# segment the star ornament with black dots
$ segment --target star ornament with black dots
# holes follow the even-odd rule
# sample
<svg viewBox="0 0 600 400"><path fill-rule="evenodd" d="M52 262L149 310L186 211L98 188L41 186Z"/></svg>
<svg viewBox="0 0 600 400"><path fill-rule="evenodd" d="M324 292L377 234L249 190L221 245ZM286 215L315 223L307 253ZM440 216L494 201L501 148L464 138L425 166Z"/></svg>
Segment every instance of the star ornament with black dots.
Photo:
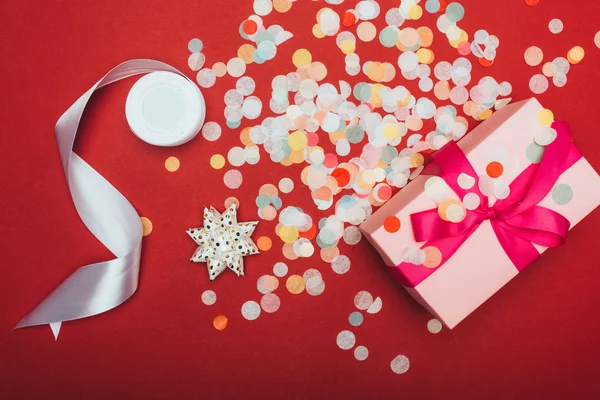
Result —
<svg viewBox="0 0 600 400"><path fill-rule="evenodd" d="M209 277L211 281L228 268L240 276L244 276L244 269L243 256L258 254L259 250L251 237L258 222L237 223L237 207L234 202L222 215L212 207L203 209L204 226L187 230L188 235L195 241L198 247L189 261L196 262L206 262L208 266Z"/></svg>

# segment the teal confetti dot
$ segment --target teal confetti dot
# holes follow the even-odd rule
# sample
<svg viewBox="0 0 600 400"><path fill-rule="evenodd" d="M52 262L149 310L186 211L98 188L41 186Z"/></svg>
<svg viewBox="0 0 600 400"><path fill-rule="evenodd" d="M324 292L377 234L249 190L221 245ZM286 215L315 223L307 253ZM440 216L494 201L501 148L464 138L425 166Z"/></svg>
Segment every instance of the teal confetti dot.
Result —
<svg viewBox="0 0 600 400"><path fill-rule="evenodd" d="M276 210L280 210L282 206L282 202L281 198L277 196L274 196L270 198L270 200Z"/></svg>
<svg viewBox="0 0 600 400"><path fill-rule="evenodd" d="M349 195L344 195L339 201L340 206L343 208L348 209L355 205L355 198Z"/></svg>
<svg viewBox="0 0 600 400"><path fill-rule="evenodd" d="M241 125L241 121L231 121L227 120L226 123L227 126L231 129L236 129Z"/></svg>
<svg viewBox="0 0 600 400"><path fill-rule="evenodd" d="M198 39L199 38L194 38L189 41L188 46L189 51L193 53L201 52L203 49L203 44L202 40Z"/></svg>
<svg viewBox="0 0 600 400"><path fill-rule="evenodd" d="M273 35L267 30L262 30L257 34L256 39L255 41L257 45L264 41L269 41L275 43L275 39Z"/></svg>
<svg viewBox="0 0 600 400"><path fill-rule="evenodd" d="M397 28L393 26L389 26L380 31L379 38L381 44L385 47L390 48L395 46L398 41L399 34Z"/></svg>
<svg viewBox="0 0 600 400"><path fill-rule="evenodd" d="M382 149L381 160L386 164L390 164L394 158L398 157L398 151L395 147L391 146L388 145Z"/></svg>
<svg viewBox="0 0 600 400"><path fill-rule="evenodd" d="M368 84L363 82L361 82L354 86L353 93L356 99L362 102L367 102L365 101L371 100L370 99L372 95L372 90L371 85Z"/></svg>
<svg viewBox="0 0 600 400"><path fill-rule="evenodd" d="M360 326L363 322L364 318L362 314L360 312L356 311L354 312L352 312L349 316L349 321L350 325L355 326L355 327Z"/></svg>
<svg viewBox="0 0 600 400"><path fill-rule="evenodd" d="M526 155L529 160L533 163L539 163L541 160L544 153L545 149L544 147L539 145L536 143L532 142L527 146L526 151Z"/></svg>
<svg viewBox="0 0 600 400"><path fill-rule="evenodd" d="M358 144L359 143L363 140L364 136L364 129L359 125L350 125L346 133L346 137L349 142L354 144Z"/></svg>
<svg viewBox="0 0 600 400"><path fill-rule="evenodd" d="M458 22L463 19L465 13L464 8L460 3L454 2L447 5L446 10L446 15L449 21L454 22Z"/></svg>
<svg viewBox="0 0 600 400"><path fill-rule="evenodd" d="M440 4L438 0L427 0L425 7L426 11L432 14L437 13L440 9Z"/></svg>
<svg viewBox="0 0 600 400"><path fill-rule="evenodd" d="M269 196L264 194L258 195L255 201L256 206L261 209L269 205L271 201L270 200Z"/></svg>
<svg viewBox="0 0 600 400"><path fill-rule="evenodd" d="M557 184L552 190L551 194L553 199L556 204L560 205L564 205L569 203L572 199L573 195L573 191L571 187L567 184Z"/></svg>

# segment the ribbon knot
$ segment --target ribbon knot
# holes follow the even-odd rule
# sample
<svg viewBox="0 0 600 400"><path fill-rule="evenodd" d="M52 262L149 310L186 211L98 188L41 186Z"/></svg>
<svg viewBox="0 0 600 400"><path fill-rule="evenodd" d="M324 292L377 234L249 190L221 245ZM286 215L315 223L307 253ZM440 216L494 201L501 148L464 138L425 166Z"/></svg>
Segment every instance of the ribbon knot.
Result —
<svg viewBox="0 0 600 400"><path fill-rule="evenodd" d="M498 216L497 215L495 210L492 206L484 211L485 213L485 219L489 220L494 219Z"/></svg>
<svg viewBox="0 0 600 400"><path fill-rule="evenodd" d="M442 178L461 199L468 193L475 193L480 199L480 206L474 210L467 210L464 219L459 222L451 222L440 218L437 208L411 214L411 222L416 242L427 242L421 247L434 246L442 253L442 261L435 269L403 262L393 269L393 274L399 282L405 286L414 287L443 265L482 223L489 221L497 238L499 243L516 268L520 271L540 255L534 244L549 247L557 247L565 242L570 223L563 215L537 204L548 194L561 174L583 156L573 145L568 125L563 122L554 122L552 126L558 132L554 142L546 147L541 163L528 166L510 185L510 194L506 199L498 200L491 206L489 198L480 192L478 182L478 175L459 146L454 142L450 142L433 154L433 160L423 173L425 175L436 175ZM475 184L469 189L463 189L458 184L458 177L462 174L467 174L475 179Z"/></svg>

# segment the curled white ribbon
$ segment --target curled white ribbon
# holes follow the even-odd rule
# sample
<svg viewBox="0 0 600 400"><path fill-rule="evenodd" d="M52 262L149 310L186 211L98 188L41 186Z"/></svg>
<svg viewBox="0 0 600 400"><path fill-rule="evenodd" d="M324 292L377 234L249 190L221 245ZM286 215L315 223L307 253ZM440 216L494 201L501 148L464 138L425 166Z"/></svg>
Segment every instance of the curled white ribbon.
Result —
<svg viewBox="0 0 600 400"><path fill-rule="evenodd" d="M97 89L133 75L159 71L168 71L185 76L172 66L158 61L141 59L127 61L117 66L110 71L75 102L59 119L54 129L62 163L74 204L80 217L86 226L116 257L112 260L83 266L77 269L34 309L19 322L15 329L31 326L50 324L56 340L62 322L96 315L116 307L128 299L137 290L142 239L142 227L139 216L127 199L101 175L76 154L72 150L81 117L90 98Z"/></svg>

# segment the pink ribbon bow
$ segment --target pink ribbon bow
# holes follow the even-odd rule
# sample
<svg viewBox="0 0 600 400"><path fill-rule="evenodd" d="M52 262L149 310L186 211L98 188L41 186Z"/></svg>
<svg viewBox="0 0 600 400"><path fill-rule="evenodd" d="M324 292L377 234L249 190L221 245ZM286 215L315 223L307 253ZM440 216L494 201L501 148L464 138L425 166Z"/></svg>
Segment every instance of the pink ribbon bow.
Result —
<svg viewBox="0 0 600 400"><path fill-rule="evenodd" d="M423 174L440 176L461 199L470 191L480 197L480 206L474 210L467 210L465 219L458 223L446 221L439 216L437 208L411 214L411 220L416 242L427 241L422 247L433 246L440 250L442 257L441 263L435 269L404 262L392 269L394 277L404 286L414 287L442 266L477 228L484 220L489 220L500 244L516 268L520 271L540 255L533 243L548 247L556 247L564 244L570 225L569 221L557 212L537 205L552 188L561 174L583 156L573 145L569 128L565 122L556 122L551 126L558 132L555 141L546 147L541 162L532 164L521 173L510 185L510 195L490 206L488 198L479 191L477 174L460 147L454 142L450 142L433 155L433 160ZM456 181L462 172L475 178L475 185L467 190L460 187Z"/></svg>

